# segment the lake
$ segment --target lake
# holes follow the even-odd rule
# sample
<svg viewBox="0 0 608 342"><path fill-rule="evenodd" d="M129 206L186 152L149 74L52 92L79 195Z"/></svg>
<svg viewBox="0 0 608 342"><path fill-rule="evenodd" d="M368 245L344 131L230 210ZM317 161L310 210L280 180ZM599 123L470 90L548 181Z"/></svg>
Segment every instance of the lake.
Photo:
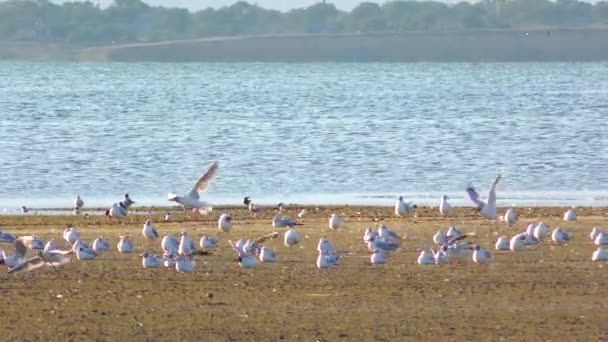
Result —
<svg viewBox="0 0 608 342"><path fill-rule="evenodd" d="M392 204L399 193L421 204L435 204L441 194L451 195L455 204L466 205L463 188L473 182L484 195L497 172L506 175L498 190L499 205L608 205L608 63L499 63L471 64L461 63L359 64L337 63L289 64L268 63L221 64L87 63L33 63L0 61L0 180L0 208L11 211L23 205L31 207L70 207L74 196L79 193L88 205L109 206L128 191L139 204L165 204L168 191L187 192L201 172L214 160L220 160L220 175L209 190L208 199L216 204L236 204L247 194L260 203L294 202L328 204Z"/></svg>

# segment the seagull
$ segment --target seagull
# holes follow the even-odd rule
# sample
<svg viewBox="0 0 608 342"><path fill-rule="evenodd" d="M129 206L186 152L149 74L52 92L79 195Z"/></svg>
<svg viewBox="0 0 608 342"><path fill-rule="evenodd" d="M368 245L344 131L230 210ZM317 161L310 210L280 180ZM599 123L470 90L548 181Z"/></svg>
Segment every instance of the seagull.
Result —
<svg viewBox="0 0 608 342"><path fill-rule="evenodd" d="M592 241L595 241L596 237L602 232L601 228L596 226L596 227L593 228L590 234L590 237Z"/></svg>
<svg viewBox="0 0 608 342"><path fill-rule="evenodd" d="M373 239L375 237L379 237L379 233L371 228L367 228L364 233L363 240L366 243Z"/></svg>
<svg viewBox="0 0 608 342"><path fill-rule="evenodd" d="M80 239L80 234L76 228L72 226L68 226L64 231L63 233L63 237L66 242L71 246L78 240Z"/></svg>
<svg viewBox="0 0 608 342"><path fill-rule="evenodd" d="M218 247L218 239L213 237L210 237L206 235L202 236L199 242L199 246L204 250L206 250L213 249Z"/></svg>
<svg viewBox="0 0 608 342"><path fill-rule="evenodd" d="M136 202L131 199L128 193L127 192L124 196L123 201L120 202L121 206L127 209Z"/></svg>
<svg viewBox="0 0 608 342"><path fill-rule="evenodd" d="M40 237L36 236L22 236L17 239L21 240L26 247L33 250L43 250L45 246L45 243Z"/></svg>
<svg viewBox="0 0 608 342"><path fill-rule="evenodd" d="M498 174L491 186L488 196L488 201L487 203L480 199L479 193L475 189L472 185L471 185L465 189L471 201L474 202L481 213L481 215L491 220L495 220L497 216L496 209L496 187L502 176Z"/></svg>
<svg viewBox="0 0 608 342"><path fill-rule="evenodd" d="M563 220L566 221L576 221L577 219L577 215L574 209L575 208L570 208L564 215Z"/></svg>
<svg viewBox="0 0 608 342"><path fill-rule="evenodd" d="M181 233L181 237L180 242L178 248L178 254L181 255L189 256L193 254L195 248L194 247L192 240L188 237L188 233L184 231L184 232Z"/></svg>
<svg viewBox="0 0 608 342"><path fill-rule="evenodd" d="M402 216L400 217L406 216L410 213L416 208L417 208L417 205L414 205L413 202L405 203L403 197L399 196L397 202L396 200L395 209L395 214L398 216Z"/></svg>
<svg viewBox="0 0 608 342"><path fill-rule="evenodd" d="M527 228L525 233L523 233L524 237L523 244L526 245L535 245L540 243L541 241L534 234L535 228L536 230L536 226L534 223L530 223Z"/></svg>
<svg viewBox="0 0 608 342"><path fill-rule="evenodd" d="M79 195L77 195L73 203L74 205L74 209L78 210L82 208L84 204L84 202Z"/></svg>
<svg viewBox="0 0 608 342"><path fill-rule="evenodd" d="M374 251L373 251L370 258L370 262L373 264L385 264L387 261L387 253L384 251L379 249Z"/></svg>
<svg viewBox="0 0 608 342"><path fill-rule="evenodd" d="M251 198L250 196L246 196L245 198L244 196L243 203L245 206L249 206L250 203L252 203Z"/></svg>
<svg viewBox="0 0 608 342"><path fill-rule="evenodd" d="M117 248L120 253L132 253L134 249L133 244L133 243L129 238L128 236L119 236L120 239L117 245Z"/></svg>
<svg viewBox="0 0 608 342"><path fill-rule="evenodd" d="M543 222L540 222L534 229L533 236L540 241L542 241L548 234L548 229L547 225Z"/></svg>
<svg viewBox="0 0 608 342"><path fill-rule="evenodd" d="M525 250L524 241L526 239L526 235L525 233L521 233L512 237L509 243L509 249L514 252L519 251Z"/></svg>
<svg viewBox="0 0 608 342"><path fill-rule="evenodd" d="M256 258L252 255L243 250L242 246L238 246L230 241L229 242L229 243L235 252L237 253L239 265L244 268L254 268L257 266L257 262ZM245 242L242 242L243 246Z"/></svg>
<svg viewBox="0 0 608 342"><path fill-rule="evenodd" d="M518 220L518 216L515 211L511 208L507 210L502 218L504 222L505 222L510 226L514 225Z"/></svg>
<svg viewBox="0 0 608 342"><path fill-rule="evenodd" d="M3 263L7 265L9 269L14 269L22 265L25 261L25 257L27 253L27 248L22 241L18 240L14 240L13 245L15 249L15 255L7 255L4 250L0 249L0 263Z"/></svg>
<svg viewBox="0 0 608 342"><path fill-rule="evenodd" d="M478 264L482 265L486 265L490 263L493 259L493 254L489 251L479 245L475 245L474 247L474 251L472 257L473 261Z"/></svg>
<svg viewBox="0 0 608 342"><path fill-rule="evenodd" d="M397 250L400 246L400 241L393 240L389 240L382 238L378 236L374 236L372 237L371 237L368 243L368 249L373 252L374 251L379 249L381 250L388 251L392 251Z"/></svg>
<svg viewBox="0 0 608 342"><path fill-rule="evenodd" d="M122 203L114 203L110 209L106 211L105 215L112 218L123 218L127 216L128 212L127 213L127 209Z"/></svg>
<svg viewBox="0 0 608 342"><path fill-rule="evenodd" d="M599 246L593 253L592 256L592 261L608 261L608 250L604 247Z"/></svg>
<svg viewBox="0 0 608 342"><path fill-rule="evenodd" d="M218 229L229 234L232 229L232 218L230 214L224 214L221 214L218 220Z"/></svg>
<svg viewBox="0 0 608 342"><path fill-rule="evenodd" d="M448 197L445 195L443 195L440 200L439 209L439 210L441 214L446 216L450 214L452 210L452 206L448 203Z"/></svg>
<svg viewBox="0 0 608 342"><path fill-rule="evenodd" d="M336 266L340 263L338 263L339 258L337 255L333 254L327 254L319 253L318 257L317 258L316 264L318 268L327 268L331 267Z"/></svg>
<svg viewBox="0 0 608 342"><path fill-rule="evenodd" d="M457 259L464 260L468 258L473 254L473 250L470 244L466 243L453 243L446 246L445 251L450 259Z"/></svg>
<svg viewBox="0 0 608 342"><path fill-rule="evenodd" d="M165 252L162 257L162 263L165 268L168 268L175 269L176 266L177 254L171 253L167 253Z"/></svg>
<svg viewBox="0 0 608 342"><path fill-rule="evenodd" d="M161 249L162 247L164 253L169 254L178 254L179 242L177 238L171 235L166 235L162 238L161 243Z"/></svg>
<svg viewBox="0 0 608 342"><path fill-rule="evenodd" d="M327 254L335 254L335 251L333 246L330 241L324 238L320 238L319 243L318 241L317 249L318 253Z"/></svg>
<svg viewBox="0 0 608 342"><path fill-rule="evenodd" d="M181 255L176 258L175 263L175 268L177 272L184 273L192 273L194 268L194 263L189 257L184 255Z"/></svg>
<svg viewBox="0 0 608 342"><path fill-rule="evenodd" d="M285 232L284 238L284 242L285 246L290 247L300 242L300 234L294 229L289 229L289 230Z"/></svg>
<svg viewBox="0 0 608 342"><path fill-rule="evenodd" d="M21 208L21 212L24 214L27 214L28 213L30 209L25 206L22 206Z"/></svg>
<svg viewBox="0 0 608 342"><path fill-rule="evenodd" d="M385 225L381 224L378 229L378 235L382 238L390 240L401 240L401 238L397 233L390 229Z"/></svg>
<svg viewBox="0 0 608 342"><path fill-rule="evenodd" d="M43 251L38 252L38 256L43 260L45 264L52 267L56 267L66 265L71 262L71 258L69 255L73 253L71 250L61 250L56 247L50 240L46 245Z"/></svg>
<svg viewBox="0 0 608 342"><path fill-rule="evenodd" d="M101 253L99 252L105 251L110 249L110 245L108 241L103 239L103 237L98 237L93 241L92 248L96 253Z"/></svg>
<svg viewBox="0 0 608 342"><path fill-rule="evenodd" d="M496 250L510 250L510 243L509 239L505 236L501 236L496 242L495 247Z"/></svg>
<svg viewBox="0 0 608 342"><path fill-rule="evenodd" d="M144 224L143 226L142 233L145 238L149 240L154 240L158 238L159 236L157 232L155 227L152 224L152 223L151 219L147 219Z"/></svg>
<svg viewBox="0 0 608 342"><path fill-rule="evenodd" d="M440 246L447 244L447 236L441 229L434 234L433 239L434 243L435 243Z"/></svg>
<svg viewBox="0 0 608 342"><path fill-rule="evenodd" d="M302 209L298 214L298 216L297 214L298 218L302 218L306 215L307 211L306 209Z"/></svg>
<svg viewBox="0 0 608 342"><path fill-rule="evenodd" d="M335 230L339 229L340 225L342 224L342 220L341 219L337 214L333 213L332 213L330 218L329 221L329 227L331 230Z"/></svg>
<svg viewBox="0 0 608 342"><path fill-rule="evenodd" d="M167 212L164 218L165 221L167 222L171 220L171 214L168 212Z"/></svg>
<svg viewBox="0 0 608 342"><path fill-rule="evenodd" d="M152 255L151 256L148 252L145 252L139 256L143 257L142 258L142 264L143 268L158 268L161 266L161 262L156 256Z"/></svg>
<svg viewBox="0 0 608 342"><path fill-rule="evenodd" d="M209 187L210 183L216 175L218 170L219 165L218 162L213 162L210 166L206 172L198 179L194 186L189 193L183 196L179 196L175 194L171 193L168 196L168 200L176 202L184 207L184 211L187 208L205 209L211 206L206 202L200 201L200 194L206 191Z"/></svg>
<svg viewBox="0 0 608 342"><path fill-rule="evenodd" d="M250 202L248 206L248 211L254 214L254 216L256 215L258 210L256 205L252 202Z"/></svg>
<svg viewBox="0 0 608 342"><path fill-rule="evenodd" d="M560 244L567 244L570 239L570 235L566 232L562 231L561 228L557 227L553 230L551 237L553 241L554 242Z"/></svg>
<svg viewBox="0 0 608 342"><path fill-rule="evenodd" d="M295 220L288 216L284 215L277 215L273 217L272 226L276 228L285 227L290 227L290 228L298 225L302 225L302 224L295 221Z"/></svg>
<svg viewBox="0 0 608 342"><path fill-rule="evenodd" d="M447 238L451 238L456 239L460 238L464 236L462 232L456 227L455 226L451 226L448 230L446 236L447 234Z"/></svg>
<svg viewBox="0 0 608 342"><path fill-rule="evenodd" d="M599 246L604 245L608 245L608 233L600 232L596 237L594 241L594 244Z"/></svg>
<svg viewBox="0 0 608 342"><path fill-rule="evenodd" d="M275 262L277 261L276 254L272 249L266 246L262 246L260 250L259 256L259 260L264 263Z"/></svg>
<svg viewBox="0 0 608 342"><path fill-rule="evenodd" d="M98 255L94 250L87 248L83 245L79 245L75 252L76 256L78 260L91 260L95 259Z"/></svg>
<svg viewBox="0 0 608 342"><path fill-rule="evenodd" d="M416 262L420 265L434 265L435 263L435 259L433 253L430 252L425 250L422 250Z"/></svg>
<svg viewBox="0 0 608 342"><path fill-rule="evenodd" d="M432 253L435 261L435 264L439 265L443 264L447 264L449 261L449 257L447 253L447 246L443 246L438 250L436 250L432 249Z"/></svg>
<svg viewBox="0 0 608 342"><path fill-rule="evenodd" d="M16 238L15 236L8 232L2 231L0 231L0 243L12 243Z"/></svg>

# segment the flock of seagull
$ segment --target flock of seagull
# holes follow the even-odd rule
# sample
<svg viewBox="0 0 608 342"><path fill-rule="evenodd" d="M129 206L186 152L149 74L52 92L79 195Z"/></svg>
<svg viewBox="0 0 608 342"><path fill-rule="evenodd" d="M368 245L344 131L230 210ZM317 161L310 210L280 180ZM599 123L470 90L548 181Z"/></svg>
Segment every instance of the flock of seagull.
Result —
<svg viewBox="0 0 608 342"><path fill-rule="evenodd" d="M13 244L15 252L11 255L0 247L0 264L6 264L9 273L31 271L46 266L56 268L70 263L73 255L79 260L93 260L112 248L110 242L99 236L90 244L83 241L77 228L68 226L63 233L64 247L60 247L53 239L47 242L36 236L17 236L5 231L0 231L0 244ZM198 247L185 231L178 237L168 234L161 238L151 220L147 218L142 229L142 235L150 242L160 239L163 254L159 256L146 252L141 254L143 268L170 268L182 273L194 272L194 256L207 254L220 246L218 238L206 235L201 237ZM491 250L465 241L472 234L465 234L456 227L451 227L445 232L440 230L432 237L437 248L423 249L416 260L419 265L437 265L464 261L471 258L475 264L487 265L495 259ZM495 250L516 252L525 250L527 246L539 244L549 240L558 245L565 245L571 240L571 234L557 227L550 233L547 225L542 222L530 224L525 231L511 237L501 236L494 245ZM276 231L256 239L241 239L235 242L228 241L236 256L239 265L245 268L254 268L260 263L272 263L278 260L276 252L263 242L280 237L280 233ZM363 241L371 253L370 264L387 264L389 254L400 249L404 238L384 224L380 224L377 229L369 228L364 231ZM518 222L518 214L511 208L502 215L498 215L496 204L496 186L502 178L498 174L491 186L485 202L473 186L467 187L466 192L483 217L504 222L511 226ZM207 212L211 210L211 205L199 199L217 173L219 163L215 161L197 181L192 189L185 195L169 194L168 200L181 204L184 208ZM297 228L301 223L287 215L282 214L285 205L279 203L279 213L272 218L272 227L286 229L283 235L284 246L293 247L301 241L301 235ZM328 239L322 237L318 243L316 264L317 268L328 268L340 265L340 255ZM592 261L608 261L608 232L594 226L589 237L598 248L592 254ZM127 216L129 208L135 203L126 193L124 198L106 211L105 216L119 219ZM418 206L399 197L395 205L395 215L403 217L413 212ZM120 236L116 247L119 253L135 253L135 246L129 236ZM218 220L218 229L226 234L231 232L233 224L231 214L223 213ZM447 196L441 196L438 211L445 216L450 215L453 209ZM339 231L344 221L336 214L331 214L327 227L333 231ZM577 221L577 215L572 207L563 216L564 221ZM255 216L258 209L248 196L242 201ZM78 195L74 201L74 212L78 214L85 203ZM307 214L305 209L298 214L298 218L302 218ZM28 250L35 250L35 256L27 257Z"/></svg>

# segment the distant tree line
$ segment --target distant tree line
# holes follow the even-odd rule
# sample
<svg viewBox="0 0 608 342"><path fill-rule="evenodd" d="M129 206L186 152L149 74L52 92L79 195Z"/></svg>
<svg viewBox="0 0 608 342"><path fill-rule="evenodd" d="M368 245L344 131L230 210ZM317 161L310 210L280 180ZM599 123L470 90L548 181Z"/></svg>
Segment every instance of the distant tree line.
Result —
<svg viewBox="0 0 608 342"><path fill-rule="evenodd" d="M483 0L475 3L463 2L453 5L430 1L391 1L382 5L365 1L349 12L339 11L332 3L318 3L307 8L295 9L285 13L262 8L242 1L219 9L208 8L197 12L174 8L152 7L139 0L115 0L111 6L102 8L90 2L69 2L58 5L45 0L12 0L0 3L0 40L57 42L89 45L186 39L218 36L313 33L352 33L497 29L519 29L565 27L606 27L608 23L608 0L592 4L575 0Z"/></svg>

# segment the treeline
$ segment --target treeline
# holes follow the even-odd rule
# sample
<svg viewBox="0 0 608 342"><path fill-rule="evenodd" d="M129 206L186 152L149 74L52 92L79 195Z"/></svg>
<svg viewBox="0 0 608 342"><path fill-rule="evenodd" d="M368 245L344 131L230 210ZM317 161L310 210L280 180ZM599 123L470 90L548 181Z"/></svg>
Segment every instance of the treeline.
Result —
<svg viewBox="0 0 608 342"><path fill-rule="evenodd" d="M230 6L217 9L210 8L196 12L174 8L152 7L139 0L116 0L110 7L102 8L90 2L69 2L58 5L45 0L13 0L0 3L0 40L57 42L89 45L134 42L143 42L223 36L275 34L328 33L352 33L497 29L513 29L567 27L605 27L608 22L608 0L593 4L575 0L484 0L476 3L462 2L451 6L439 2L393 1L381 5L371 2L364 2L349 12L339 11L333 4L321 2L306 8L296 9L284 13L259 7L245 2L238 2Z"/></svg>

